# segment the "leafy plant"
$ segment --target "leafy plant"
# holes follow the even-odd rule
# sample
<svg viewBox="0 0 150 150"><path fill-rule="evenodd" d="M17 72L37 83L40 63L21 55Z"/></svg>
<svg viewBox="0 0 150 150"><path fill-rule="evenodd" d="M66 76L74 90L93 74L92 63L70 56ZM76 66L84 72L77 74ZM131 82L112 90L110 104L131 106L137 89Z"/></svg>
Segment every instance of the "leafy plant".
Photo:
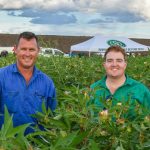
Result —
<svg viewBox="0 0 150 150"><path fill-rule="evenodd" d="M12 122L13 114L11 117L6 107L5 105L4 112L4 124L3 124L1 129L0 132L0 149L8 150L13 149L20 149L24 150L29 149L29 146L31 149L31 146L25 137L24 134L25 129L30 125L28 124L26 124L15 127L13 127L13 120Z"/></svg>
<svg viewBox="0 0 150 150"><path fill-rule="evenodd" d="M89 95L89 85L98 80L104 75L104 70L102 66L102 58L96 56L88 58L84 57L65 58L63 57L51 57L47 58L40 56L36 65L40 69L53 79L56 87L57 92L58 106L54 113L46 109L44 103L42 107L43 112L39 112L34 116L38 119L39 123L35 128L35 132L26 136L22 135L28 125L24 125L17 127L13 127L12 120L12 116L10 116L6 108L5 109L4 124L0 132L0 147L4 149L24 149L61 150L65 149L74 150L95 150L99 149L110 150L121 150L125 149L150 150L150 111L143 108L136 103L134 110L134 114L131 118L130 111L130 105L128 102L124 103L119 103L112 107L111 101L105 103L105 101L101 100L107 110L105 110L94 108L92 103L87 107L90 98ZM150 73L150 54L144 57L142 56L129 57L128 60L127 74L132 77L142 82L150 88L150 79L149 81ZM15 62L15 56L11 55L5 58L1 58L0 65L2 67ZM93 109L98 111L96 116L91 113Z"/></svg>

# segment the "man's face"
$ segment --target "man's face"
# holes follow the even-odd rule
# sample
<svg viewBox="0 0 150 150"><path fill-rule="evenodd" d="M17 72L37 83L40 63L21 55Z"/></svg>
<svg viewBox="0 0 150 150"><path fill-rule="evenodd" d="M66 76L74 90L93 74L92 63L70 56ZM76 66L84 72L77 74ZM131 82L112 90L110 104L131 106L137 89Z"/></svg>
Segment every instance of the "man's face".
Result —
<svg viewBox="0 0 150 150"><path fill-rule="evenodd" d="M38 49L37 43L35 38L29 40L22 38L21 38L19 42L17 48L16 46L14 50L17 58L17 64L20 69L28 69L33 68L34 65L39 52L39 47Z"/></svg>
<svg viewBox="0 0 150 150"><path fill-rule="evenodd" d="M123 76L124 76L125 70L127 65L123 55L121 52L110 51L112 52L107 53L105 62L103 63L105 64L103 64L106 71L107 77L110 78L119 78Z"/></svg>

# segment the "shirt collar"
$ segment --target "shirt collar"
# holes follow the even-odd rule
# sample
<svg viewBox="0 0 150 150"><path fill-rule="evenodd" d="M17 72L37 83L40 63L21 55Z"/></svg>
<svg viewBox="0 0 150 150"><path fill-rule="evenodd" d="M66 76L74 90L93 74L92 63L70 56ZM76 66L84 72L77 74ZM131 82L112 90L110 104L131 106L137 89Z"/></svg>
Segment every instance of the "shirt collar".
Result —
<svg viewBox="0 0 150 150"><path fill-rule="evenodd" d="M20 73L18 69L16 62L15 64L13 64L12 72L13 71L14 73L18 73L16 72ZM33 73L33 75L39 74L41 72L35 67L37 66L34 66Z"/></svg>
<svg viewBox="0 0 150 150"><path fill-rule="evenodd" d="M122 85L132 85L133 84L133 80L127 75L125 73L126 78L125 83ZM102 78L99 82L99 85L102 87L107 87L106 84L106 80L107 76L106 75L103 77Z"/></svg>
<svg viewBox="0 0 150 150"><path fill-rule="evenodd" d="M106 88L107 87L106 84L106 80L107 76L105 76L107 75L103 76L99 83L100 86Z"/></svg>
<svg viewBox="0 0 150 150"><path fill-rule="evenodd" d="M132 79L127 75L124 76L126 76L126 80L124 84L125 85L132 85L134 83Z"/></svg>

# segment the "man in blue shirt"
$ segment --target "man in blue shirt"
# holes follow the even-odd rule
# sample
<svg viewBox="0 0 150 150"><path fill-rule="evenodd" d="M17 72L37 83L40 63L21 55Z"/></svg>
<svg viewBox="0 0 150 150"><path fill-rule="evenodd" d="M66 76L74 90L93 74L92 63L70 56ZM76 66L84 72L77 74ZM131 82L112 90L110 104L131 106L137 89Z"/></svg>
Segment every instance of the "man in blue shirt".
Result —
<svg viewBox="0 0 150 150"><path fill-rule="evenodd" d="M24 32L19 35L17 43L15 47L14 46L14 51L17 60L15 64L10 65L0 69L0 114L4 114L4 105L6 105L8 109L9 113L13 115L13 122L14 126L16 126L28 123L36 123L36 119L30 115L34 114L39 111L42 111L42 106L43 100L45 103L47 108L49 107L53 112L57 105L55 87L53 82L52 79L42 72L35 67L35 63L38 56L40 50L37 37L34 33L30 32ZM3 116L0 116L0 129L2 125L3 124L4 118Z"/></svg>

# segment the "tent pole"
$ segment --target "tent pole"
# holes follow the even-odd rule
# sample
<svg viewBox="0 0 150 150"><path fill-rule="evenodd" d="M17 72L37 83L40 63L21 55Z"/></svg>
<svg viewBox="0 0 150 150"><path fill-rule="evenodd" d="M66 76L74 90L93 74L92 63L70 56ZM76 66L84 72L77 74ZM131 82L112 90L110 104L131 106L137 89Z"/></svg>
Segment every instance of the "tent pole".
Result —
<svg viewBox="0 0 150 150"><path fill-rule="evenodd" d="M89 52L89 58L90 56L90 50Z"/></svg>
<svg viewBox="0 0 150 150"><path fill-rule="evenodd" d="M70 51L70 58L72 54L72 51Z"/></svg>

